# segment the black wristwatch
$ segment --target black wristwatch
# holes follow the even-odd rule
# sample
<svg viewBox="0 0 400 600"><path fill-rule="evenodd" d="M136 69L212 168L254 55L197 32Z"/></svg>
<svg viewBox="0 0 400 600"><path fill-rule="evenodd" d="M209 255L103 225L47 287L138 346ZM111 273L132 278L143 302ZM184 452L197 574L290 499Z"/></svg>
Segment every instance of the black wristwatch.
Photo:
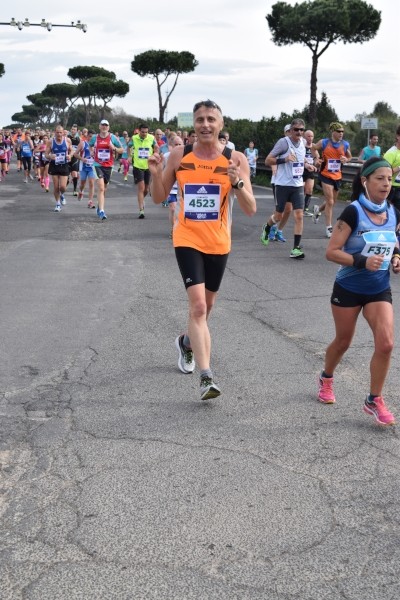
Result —
<svg viewBox="0 0 400 600"><path fill-rule="evenodd" d="M238 179L238 181L234 184L232 184L232 188L237 189L242 189L244 186L244 181L242 179Z"/></svg>

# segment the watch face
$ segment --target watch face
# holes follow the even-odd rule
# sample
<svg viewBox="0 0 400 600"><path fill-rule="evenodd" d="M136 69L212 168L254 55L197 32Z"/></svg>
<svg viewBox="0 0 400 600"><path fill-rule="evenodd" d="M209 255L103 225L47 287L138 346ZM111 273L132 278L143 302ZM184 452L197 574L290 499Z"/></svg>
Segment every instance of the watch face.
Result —
<svg viewBox="0 0 400 600"><path fill-rule="evenodd" d="M237 188L240 189L242 189L244 186L244 182L243 180L239 180L237 184Z"/></svg>

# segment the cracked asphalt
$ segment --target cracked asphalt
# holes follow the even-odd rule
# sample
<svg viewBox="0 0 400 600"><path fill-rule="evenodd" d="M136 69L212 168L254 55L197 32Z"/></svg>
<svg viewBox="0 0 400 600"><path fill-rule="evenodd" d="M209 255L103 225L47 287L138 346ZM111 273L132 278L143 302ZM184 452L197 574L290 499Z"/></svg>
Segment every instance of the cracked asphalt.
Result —
<svg viewBox="0 0 400 600"><path fill-rule="evenodd" d="M272 209L271 192L256 187L258 214L250 220L234 207L233 248L215 311L211 318L213 370L223 396L209 403L198 402L198 375L184 375L178 370L174 338L186 328L186 298L168 235L167 209L146 202L146 220L138 220L134 185L115 173L106 204L109 220L102 222L69 192L65 209L59 215L52 212L51 194L44 194L36 182L26 184L14 170L0 185L0 452L1 474L0 519L0 599L9 600L396 600L400 597L399 438L396 427L381 429L361 409L367 391L373 339L362 317L353 344L335 374L336 405L324 406L316 401L316 378L333 331L329 300L336 266L325 261L324 222L315 225L306 218L303 240L305 261L289 260L290 242L263 247L259 241L261 226ZM396 346L385 392L386 401L400 420L399 323L396 319ZM400 279L391 277L396 316L400 309ZM286 229L291 242L292 220Z"/></svg>

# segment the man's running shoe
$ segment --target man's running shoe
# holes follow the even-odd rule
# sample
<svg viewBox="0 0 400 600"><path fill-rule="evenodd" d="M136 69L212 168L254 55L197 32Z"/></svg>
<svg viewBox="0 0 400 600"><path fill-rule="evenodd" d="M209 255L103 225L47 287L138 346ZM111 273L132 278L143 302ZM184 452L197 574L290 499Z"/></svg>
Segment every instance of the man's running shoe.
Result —
<svg viewBox="0 0 400 600"><path fill-rule="evenodd" d="M313 209L313 213L312 217L313 223L317 224L320 216L319 206L318 205L314 205Z"/></svg>
<svg viewBox="0 0 400 600"><path fill-rule="evenodd" d="M220 389L214 382L212 378L207 376L202 376L200 382L200 396L203 401L211 399L218 397L221 393Z"/></svg>
<svg viewBox="0 0 400 600"><path fill-rule="evenodd" d="M270 229L268 236L269 241L275 241L275 236L277 232L277 226L275 225L273 225Z"/></svg>
<svg viewBox="0 0 400 600"><path fill-rule="evenodd" d="M195 362L192 349L187 348L183 343L184 335L182 334L175 339L175 345L177 349L179 354L178 361L178 366L181 371L186 374L194 372L195 366Z"/></svg>
<svg viewBox="0 0 400 600"><path fill-rule="evenodd" d="M263 227L262 233L260 237L260 240L263 245L266 246L268 245L270 240L269 237L269 233L271 229L268 225L269 224L265 224Z"/></svg>
<svg viewBox="0 0 400 600"><path fill-rule="evenodd" d="M78 201L81 201L83 198L84 194L81 190L78 194Z"/></svg>
<svg viewBox="0 0 400 600"><path fill-rule="evenodd" d="M78 196L78 193L75 189L73 192L73 196L75 197Z"/></svg>
<svg viewBox="0 0 400 600"><path fill-rule="evenodd" d="M124 177L124 181L128 181L128 177L127 175Z"/></svg>
<svg viewBox="0 0 400 600"><path fill-rule="evenodd" d="M107 218L106 214L105 214L104 210L100 211L99 211L98 215L101 220L106 220Z"/></svg>
<svg viewBox="0 0 400 600"><path fill-rule="evenodd" d="M328 404L332 404L336 401L333 390L333 377L329 378L324 378L321 374L318 378L317 385L318 383L318 400L322 403Z"/></svg>
<svg viewBox="0 0 400 600"><path fill-rule="evenodd" d="M327 228L326 226L326 236L327 238L331 238L333 230L333 227L332 226L328 226Z"/></svg>
<svg viewBox="0 0 400 600"><path fill-rule="evenodd" d="M284 237L283 232L279 230L277 230L275 236L275 241L284 242L288 241Z"/></svg>
<svg viewBox="0 0 400 600"><path fill-rule="evenodd" d="M305 254L304 253L300 247L297 247L293 248L290 254L290 258L299 259L303 259L305 258Z"/></svg>
<svg viewBox="0 0 400 600"><path fill-rule="evenodd" d="M91 200L89 200L88 204L88 208L91 209L95 209L96 207L93 201Z"/></svg>
<svg viewBox="0 0 400 600"><path fill-rule="evenodd" d="M306 217L311 217L313 216L313 212L312 212L307 208L305 208L303 212L303 216Z"/></svg>
<svg viewBox="0 0 400 600"><path fill-rule="evenodd" d="M65 205L66 204L66 200L64 194L61 194L60 197L60 201L62 205Z"/></svg>
<svg viewBox="0 0 400 600"><path fill-rule="evenodd" d="M140 209L139 212L138 218L140 219L144 219L145 217L144 213L144 209Z"/></svg>
<svg viewBox="0 0 400 600"><path fill-rule="evenodd" d="M368 402L368 395L365 400L363 408L364 412L375 417L376 421L380 424L385 425L391 425L395 423L395 419L393 415L387 408L384 401L383 397L376 397L373 402Z"/></svg>
<svg viewBox="0 0 400 600"><path fill-rule="evenodd" d="M55 205L54 212L60 212L61 210L61 205L62 204L58 203Z"/></svg>

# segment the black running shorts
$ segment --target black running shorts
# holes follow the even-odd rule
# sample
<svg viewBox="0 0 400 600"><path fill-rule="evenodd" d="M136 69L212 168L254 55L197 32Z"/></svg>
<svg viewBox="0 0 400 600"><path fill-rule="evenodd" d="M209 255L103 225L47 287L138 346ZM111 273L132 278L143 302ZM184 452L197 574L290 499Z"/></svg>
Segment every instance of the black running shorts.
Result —
<svg viewBox="0 0 400 600"><path fill-rule="evenodd" d="M229 254L220 255L206 254L189 247L175 247L175 253L176 257L183 281L186 289L191 286L204 283L207 290L213 292L218 292L223 277Z"/></svg>

